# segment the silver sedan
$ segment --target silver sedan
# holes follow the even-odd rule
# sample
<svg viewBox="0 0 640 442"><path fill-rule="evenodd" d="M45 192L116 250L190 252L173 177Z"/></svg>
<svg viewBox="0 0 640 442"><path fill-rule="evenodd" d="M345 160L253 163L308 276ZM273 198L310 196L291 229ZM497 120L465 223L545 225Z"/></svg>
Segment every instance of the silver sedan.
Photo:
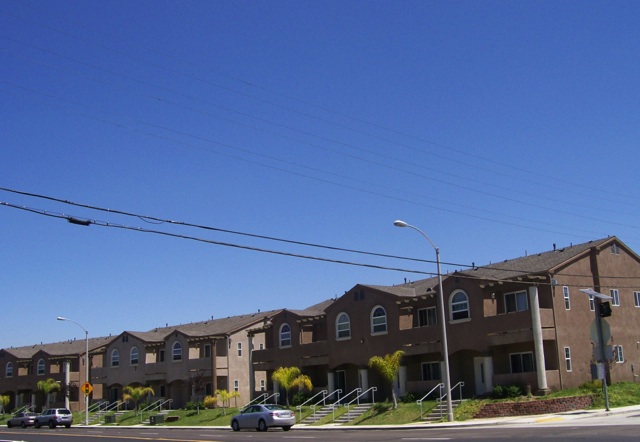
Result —
<svg viewBox="0 0 640 442"><path fill-rule="evenodd" d="M240 413L232 417L231 422L231 426L234 431L238 431L242 429L256 429L259 431L265 431L271 427L281 427L284 431L288 431L295 423L296 420L294 412L279 405L271 404L258 404L251 405L246 408Z"/></svg>
<svg viewBox="0 0 640 442"><path fill-rule="evenodd" d="M11 418L7 420L7 427L12 428L10 427L19 426L23 428L34 425L35 418L37 414L33 412L21 412L16 414Z"/></svg>

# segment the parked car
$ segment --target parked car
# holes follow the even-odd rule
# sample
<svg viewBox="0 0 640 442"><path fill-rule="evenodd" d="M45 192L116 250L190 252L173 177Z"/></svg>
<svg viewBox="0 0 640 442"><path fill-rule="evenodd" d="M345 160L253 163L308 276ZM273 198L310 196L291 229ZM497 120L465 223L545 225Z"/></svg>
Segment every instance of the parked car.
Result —
<svg viewBox="0 0 640 442"><path fill-rule="evenodd" d="M37 414L33 412L18 412L11 418L7 420L7 427L12 428L10 427L19 426L23 428L34 425L35 418Z"/></svg>
<svg viewBox="0 0 640 442"><path fill-rule="evenodd" d="M279 405L271 404L258 404L251 405L246 408L240 413L232 417L231 422L231 426L234 431L251 428L260 431L266 431L271 427L281 427L284 431L288 431L295 423L296 420L294 412Z"/></svg>
<svg viewBox="0 0 640 442"><path fill-rule="evenodd" d="M73 421L73 417L71 413L68 409L62 408L46 409L42 414L35 417L34 424L35 428L39 428L44 425L50 428L54 428L58 425L63 425L67 428L71 427Z"/></svg>

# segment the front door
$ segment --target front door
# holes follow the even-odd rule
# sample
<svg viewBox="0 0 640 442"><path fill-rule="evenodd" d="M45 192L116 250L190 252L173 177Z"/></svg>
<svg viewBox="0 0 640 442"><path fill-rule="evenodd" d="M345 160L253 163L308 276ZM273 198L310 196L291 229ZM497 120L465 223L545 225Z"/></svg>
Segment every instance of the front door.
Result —
<svg viewBox="0 0 640 442"><path fill-rule="evenodd" d="M474 357L474 370L476 395L482 396L492 392L493 386L492 382L493 372L492 357Z"/></svg>
<svg viewBox="0 0 640 442"><path fill-rule="evenodd" d="M340 395L341 397L345 395L345 394L349 392L346 390L346 371L342 370L339 370L335 372L335 386L336 390L341 390L341 394Z"/></svg>

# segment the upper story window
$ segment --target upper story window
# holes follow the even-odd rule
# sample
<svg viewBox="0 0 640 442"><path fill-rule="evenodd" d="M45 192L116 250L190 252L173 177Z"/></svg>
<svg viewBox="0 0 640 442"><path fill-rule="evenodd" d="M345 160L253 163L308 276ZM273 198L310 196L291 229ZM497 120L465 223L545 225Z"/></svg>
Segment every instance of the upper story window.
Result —
<svg viewBox="0 0 640 442"><path fill-rule="evenodd" d="M377 306L372 310L371 317L371 334L379 334L387 332L387 317L385 309L381 306Z"/></svg>
<svg viewBox="0 0 640 442"><path fill-rule="evenodd" d="M568 286L564 286L563 289L563 293L565 308L566 310L570 310L570 295L569 288Z"/></svg>
<svg viewBox="0 0 640 442"><path fill-rule="evenodd" d="M590 311L595 311L595 299L593 295L588 295L588 298Z"/></svg>
<svg viewBox="0 0 640 442"><path fill-rule="evenodd" d="M624 361L624 356L623 349L622 345L615 345L613 351L614 349L614 355L616 363L623 363Z"/></svg>
<svg viewBox="0 0 640 442"><path fill-rule="evenodd" d="M572 372L571 355L570 347L564 347L565 363L565 367L567 372Z"/></svg>
<svg viewBox="0 0 640 442"><path fill-rule="evenodd" d="M640 291L634 291L634 303L635 307L640 307Z"/></svg>
<svg viewBox="0 0 640 442"><path fill-rule="evenodd" d="M122 341L123 343L127 343L129 340L129 336L127 335L123 335L122 337Z"/></svg>
<svg viewBox="0 0 640 442"><path fill-rule="evenodd" d="M45 363L44 359L39 359L37 365L37 375L39 375L40 376L45 374Z"/></svg>
<svg viewBox="0 0 640 442"><path fill-rule="evenodd" d="M344 313L340 313L336 320L336 337L338 340L347 339L351 338L350 327L350 318L348 314Z"/></svg>
<svg viewBox="0 0 640 442"><path fill-rule="evenodd" d="M111 353L111 367L118 367L119 365L119 351L116 349L114 349Z"/></svg>
<svg viewBox="0 0 640 442"><path fill-rule="evenodd" d="M139 361L139 352L137 347L135 346L131 348L130 355L130 365L138 365Z"/></svg>
<svg viewBox="0 0 640 442"><path fill-rule="evenodd" d="M178 361L182 360L182 346L179 342L175 342L172 347L172 360L174 361Z"/></svg>
<svg viewBox="0 0 640 442"><path fill-rule="evenodd" d="M6 365L5 372L5 377L9 378L12 377L13 377L13 366L12 362L8 362Z"/></svg>
<svg viewBox="0 0 640 442"><path fill-rule="evenodd" d="M620 302L619 293L618 289L610 289L610 296L612 297L611 304L613 306L620 306Z"/></svg>
<svg viewBox="0 0 640 442"><path fill-rule="evenodd" d="M212 348L210 344L206 344L204 347L203 352L203 357L206 358L210 358L212 354Z"/></svg>
<svg viewBox="0 0 640 442"><path fill-rule="evenodd" d="M242 344L243 343L239 342L237 344L237 355L238 357L242 357Z"/></svg>
<svg viewBox="0 0 640 442"><path fill-rule="evenodd" d="M441 367L439 362L425 362L421 364L422 380L425 381L437 381L441 380Z"/></svg>
<svg viewBox="0 0 640 442"><path fill-rule="evenodd" d="M522 292L508 293L504 295L505 301L505 313L510 313L524 311L528 310L528 304L527 295L526 291L520 291Z"/></svg>
<svg viewBox="0 0 640 442"><path fill-rule="evenodd" d="M468 319L470 318L468 296L463 290L459 290L454 292L450 298L450 318L452 321Z"/></svg>
<svg viewBox="0 0 640 442"><path fill-rule="evenodd" d="M284 323L280 328L279 340L281 348L286 347L291 347L292 343L291 336L291 328L288 324Z"/></svg>
<svg viewBox="0 0 640 442"><path fill-rule="evenodd" d="M437 325L437 320L436 307L427 307L429 308L418 309L418 323L419 327L432 326Z"/></svg>
<svg viewBox="0 0 640 442"><path fill-rule="evenodd" d="M610 249L612 254L617 255L621 254L620 253L620 248L618 244L614 243L615 244L612 244Z"/></svg>

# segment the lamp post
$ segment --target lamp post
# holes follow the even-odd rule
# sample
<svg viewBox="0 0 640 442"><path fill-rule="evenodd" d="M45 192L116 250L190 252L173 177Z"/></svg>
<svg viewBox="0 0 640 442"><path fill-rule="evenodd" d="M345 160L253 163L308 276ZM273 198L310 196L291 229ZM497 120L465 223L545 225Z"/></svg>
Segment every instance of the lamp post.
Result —
<svg viewBox="0 0 640 442"><path fill-rule="evenodd" d="M451 396L450 370L449 365L449 357L447 340L446 321L445 309L443 292L441 266L440 263L440 250L422 230L401 220L395 220L394 225L398 227L407 227L415 230L421 234L430 244L434 249L436 253L438 284L438 292L440 307L440 319L442 334L442 350L444 362L444 381L446 392L446 398L448 421L450 422L454 421L453 410Z"/></svg>
<svg viewBox="0 0 640 442"><path fill-rule="evenodd" d="M85 333L85 340L86 344L85 349L85 365L86 383L89 384L89 356L88 358L89 350L89 346L88 331L79 323L71 319L66 318L59 316L56 319L60 321L66 321L71 322L79 326ZM87 394L85 394L85 425L88 426L89 424L88 420L88 416L89 398Z"/></svg>

